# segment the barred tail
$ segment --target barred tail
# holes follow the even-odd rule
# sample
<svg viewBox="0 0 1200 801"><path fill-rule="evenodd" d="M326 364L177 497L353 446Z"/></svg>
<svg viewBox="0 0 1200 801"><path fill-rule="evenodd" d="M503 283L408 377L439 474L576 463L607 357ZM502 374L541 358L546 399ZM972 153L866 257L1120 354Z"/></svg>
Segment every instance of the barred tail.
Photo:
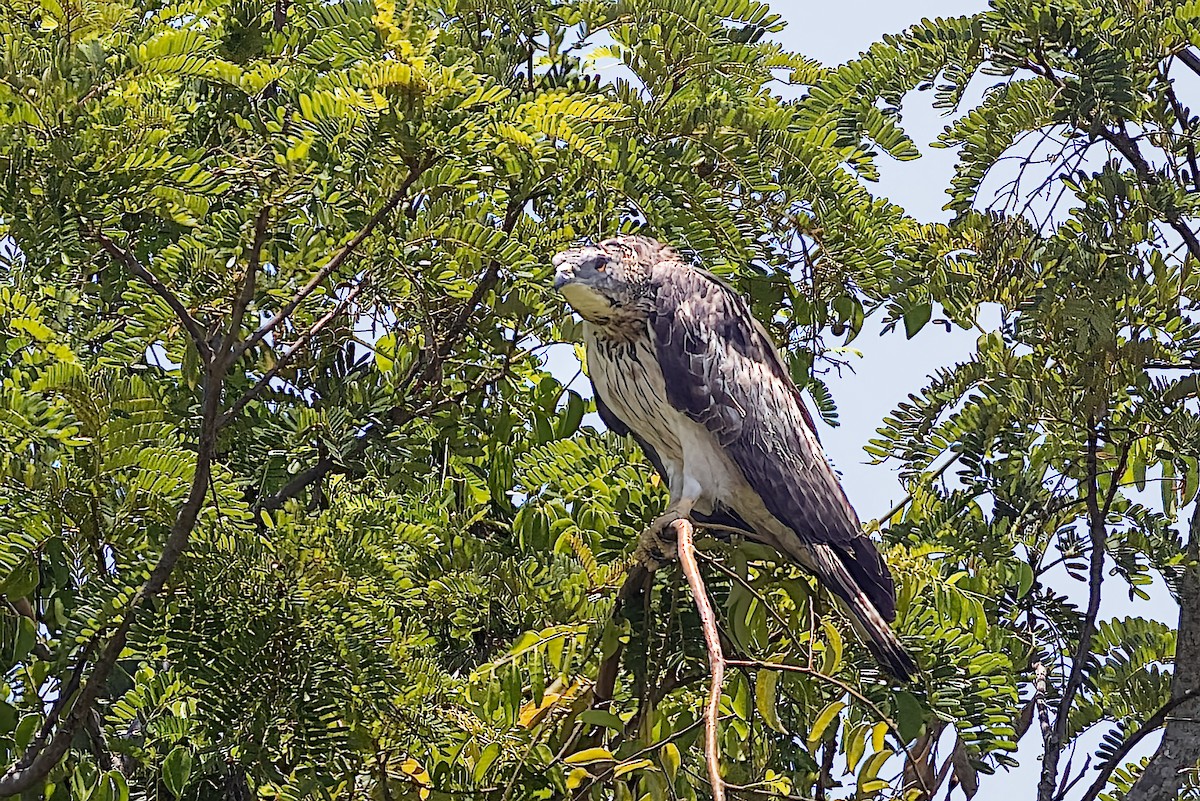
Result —
<svg viewBox="0 0 1200 801"><path fill-rule="evenodd" d="M821 583L833 592L850 616L853 626L879 664L900 681L911 681L919 672L916 663L905 650L880 612L854 580L839 556L829 546L817 545L809 548L811 568Z"/></svg>

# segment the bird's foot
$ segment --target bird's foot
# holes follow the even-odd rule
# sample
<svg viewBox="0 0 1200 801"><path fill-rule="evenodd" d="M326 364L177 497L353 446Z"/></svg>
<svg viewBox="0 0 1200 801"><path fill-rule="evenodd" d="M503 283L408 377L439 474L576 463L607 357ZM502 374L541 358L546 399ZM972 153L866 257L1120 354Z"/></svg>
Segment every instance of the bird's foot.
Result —
<svg viewBox="0 0 1200 801"><path fill-rule="evenodd" d="M678 559L678 545L670 525L682 517L671 512L658 517L640 536L638 545L634 553L634 561L653 572Z"/></svg>

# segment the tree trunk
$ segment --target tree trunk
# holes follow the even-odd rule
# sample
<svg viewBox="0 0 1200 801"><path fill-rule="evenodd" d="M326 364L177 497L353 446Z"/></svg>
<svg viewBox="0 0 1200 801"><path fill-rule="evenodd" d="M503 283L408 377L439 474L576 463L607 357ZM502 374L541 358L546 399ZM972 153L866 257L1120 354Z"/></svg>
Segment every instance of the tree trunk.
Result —
<svg viewBox="0 0 1200 801"><path fill-rule="evenodd" d="M1200 765L1200 697L1183 703L1168 717L1159 748L1127 797L1127 801L1154 801L1177 798L1188 772ZM1200 689L1200 502L1191 519L1186 567L1178 588L1180 609L1172 689L1172 699Z"/></svg>

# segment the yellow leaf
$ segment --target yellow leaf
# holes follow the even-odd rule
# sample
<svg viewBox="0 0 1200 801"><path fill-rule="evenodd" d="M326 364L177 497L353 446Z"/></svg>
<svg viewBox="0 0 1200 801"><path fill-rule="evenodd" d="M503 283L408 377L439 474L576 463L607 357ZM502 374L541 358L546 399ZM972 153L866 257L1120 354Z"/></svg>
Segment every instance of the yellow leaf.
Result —
<svg viewBox="0 0 1200 801"><path fill-rule="evenodd" d="M662 763L664 771L669 781L673 784L677 775L681 762L681 755L677 746L673 743L668 742L660 750L660 759Z"/></svg>
<svg viewBox="0 0 1200 801"><path fill-rule="evenodd" d="M648 759L641 759L631 762L623 763L616 767L613 774L614 778L620 777L631 772L648 767L653 767L652 761Z"/></svg>
<svg viewBox="0 0 1200 801"><path fill-rule="evenodd" d="M593 747L569 755L563 760L568 764L584 764L602 761L616 761L611 752L606 749L598 747Z"/></svg>
<svg viewBox="0 0 1200 801"><path fill-rule="evenodd" d="M821 741L826 730L844 707L845 703L841 701L833 701L819 715L812 728L807 739L809 751L815 751L816 747Z"/></svg>
<svg viewBox="0 0 1200 801"><path fill-rule="evenodd" d="M777 707L777 687L780 674L775 671L760 671L757 676L755 687L755 698L756 706L766 725L773 730L782 733L787 733L778 716Z"/></svg>
<svg viewBox="0 0 1200 801"><path fill-rule="evenodd" d="M577 788L590 777L590 773L585 768L577 767L569 774L566 780L567 789L572 790Z"/></svg>
<svg viewBox="0 0 1200 801"><path fill-rule="evenodd" d="M887 722L880 722L874 726L872 734L872 743L874 751L879 751L883 749L886 741L885 738L889 728Z"/></svg>

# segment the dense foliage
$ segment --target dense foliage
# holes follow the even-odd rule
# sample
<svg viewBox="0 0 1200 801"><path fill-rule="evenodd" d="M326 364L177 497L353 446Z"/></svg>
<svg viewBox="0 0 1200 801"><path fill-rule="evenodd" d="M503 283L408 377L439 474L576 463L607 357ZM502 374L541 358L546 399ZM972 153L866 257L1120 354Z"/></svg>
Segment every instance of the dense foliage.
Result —
<svg viewBox="0 0 1200 801"><path fill-rule="evenodd" d="M745 291L822 417L837 417L818 370L876 312L912 336L938 313L967 328L989 302L1003 309L1003 325L885 421L869 453L901 464L912 502L880 527L901 587L897 628L924 670L920 681L901 687L882 674L807 576L742 547L707 542L702 562L734 666L724 688L722 767L735 798L926 797L951 783L971 796L1033 727L1046 747L1039 801L1075 781L1085 760L1058 761L1085 732L1107 727L1095 764L1113 757L1112 793L1136 780L1117 746L1170 700L1175 631L1147 619L1099 620L1100 590L1141 592L1158 575L1188 598L1184 541L1172 526L1200 483L1195 361L1200 329L1188 316L1197 287L1195 120L1176 94L1172 71L1192 65L1200 3L998 2L978 18L928 21L831 70L771 43L783 20L756 0L333 0L15 0L0 9L0 256L0 594L0 793L39 798L707 798L699 721L706 671L697 618L677 570L662 570L638 604L615 605L638 533L666 502L654 473L631 444L584 423L590 402L545 370L543 353L578 341L577 326L548 290L549 255L580 238L642 229L678 245ZM911 88L935 86L938 103L957 106L972 80L999 82L940 141L961 151L948 225L921 223L868 191L879 159L917 156L894 112ZM1029 178L996 191L985 180L1014 151ZM1079 573L1090 602L1081 609L1062 590ZM1035 179L1047 141L1063 149Z"/></svg>

